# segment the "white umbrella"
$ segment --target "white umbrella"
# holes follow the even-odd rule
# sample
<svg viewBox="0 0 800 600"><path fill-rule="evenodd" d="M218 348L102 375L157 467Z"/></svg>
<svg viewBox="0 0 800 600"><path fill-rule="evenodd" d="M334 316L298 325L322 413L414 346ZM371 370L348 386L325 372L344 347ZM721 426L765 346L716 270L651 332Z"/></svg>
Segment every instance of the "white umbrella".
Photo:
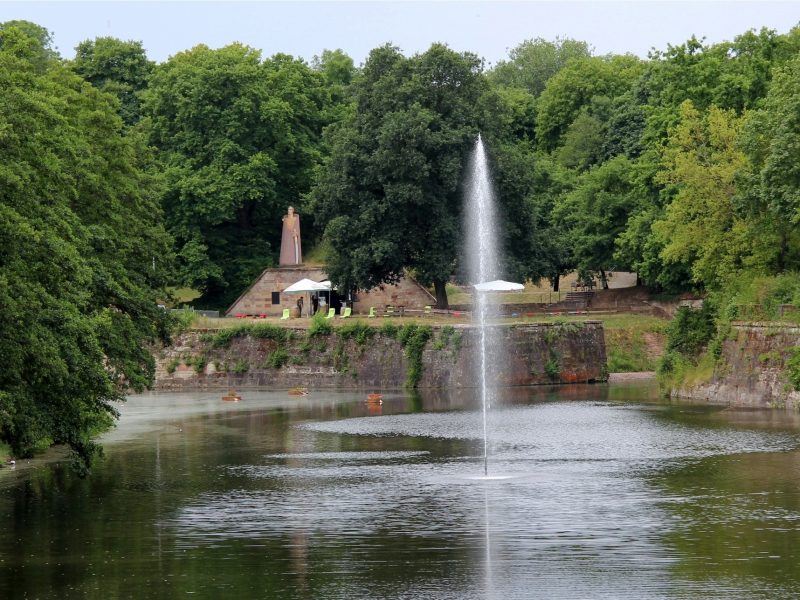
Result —
<svg viewBox="0 0 800 600"><path fill-rule="evenodd" d="M327 291L331 289L320 283L304 278L283 290L283 293L293 294L294 293L301 293L323 291Z"/></svg>
<svg viewBox="0 0 800 600"><path fill-rule="evenodd" d="M524 285L517 283L500 280L493 280L495 281L483 282L473 286L476 291L484 292L505 291L518 291L524 289Z"/></svg>
<svg viewBox="0 0 800 600"><path fill-rule="evenodd" d="M324 291L330 291L330 288L320 283L311 280L307 278L304 278L283 290L283 293L290 294L310 293ZM311 303L309 300L309 306L308 311L311 315Z"/></svg>

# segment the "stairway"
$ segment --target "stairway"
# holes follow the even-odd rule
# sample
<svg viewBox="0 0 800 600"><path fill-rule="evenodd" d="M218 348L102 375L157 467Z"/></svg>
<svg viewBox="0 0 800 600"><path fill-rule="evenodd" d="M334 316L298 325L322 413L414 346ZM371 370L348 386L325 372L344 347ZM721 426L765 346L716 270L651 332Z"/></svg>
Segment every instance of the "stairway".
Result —
<svg viewBox="0 0 800 600"><path fill-rule="evenodd" d="M568 292L564 302L574 305L576 310L585 310L588 306L590 301L594 294L594 291L573 291Z"/></svg>

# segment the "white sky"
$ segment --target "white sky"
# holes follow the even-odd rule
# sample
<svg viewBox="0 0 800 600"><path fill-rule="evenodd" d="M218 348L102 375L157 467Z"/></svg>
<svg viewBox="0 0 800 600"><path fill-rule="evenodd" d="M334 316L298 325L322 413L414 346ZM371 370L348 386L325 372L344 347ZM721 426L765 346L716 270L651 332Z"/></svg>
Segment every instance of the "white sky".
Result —
<svg viewBox="0 0 800 600"><path fill-rule="evenodd" d="M38 23L53 32L56 45L65 58L73 57L75 44L85 39L106 36L143 41L149 57L157 62L200 43L216 48L236 40L262 50L265 56L283 52L309 59L326 48L341 48L360 64L371 49L390 41L409 55L426 49L432 42L444 42L457 51L469 50L485 58L490 65L506 57L508 49L529 38L565 36L589 42L598 54L630 52L645 57L651 48L665 49L668 44L680 44L693 34L713 42L728 40L749 29L767 27L784 33L800 22L800 1L637 1L444 1L312 1L276 2L148 1L132 2L16 1L0 0L0 20L25 19Z"/></svg>

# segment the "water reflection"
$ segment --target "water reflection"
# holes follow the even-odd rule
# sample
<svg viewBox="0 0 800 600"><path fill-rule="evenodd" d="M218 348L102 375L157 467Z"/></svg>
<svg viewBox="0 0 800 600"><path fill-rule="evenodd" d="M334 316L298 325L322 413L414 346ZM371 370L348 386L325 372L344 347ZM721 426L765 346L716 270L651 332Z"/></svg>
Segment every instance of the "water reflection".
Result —
<svg viewBox="0 0 800 600"><path fill-rule="evenodd" d="M108 457L91 478L80 481L58 463L30 471L0 494L0 518L9 525L0 533L0 598L85 598L269 597L287 598L791 598L800 583L795 567L800 556L800 458L797 428L755 415L656 401L652 388L631 386L579 386L567 389L515 390L507 404L493 413L492 479L482 479L480 422L469 392L416 397L385 395L381 415L371 415L364 399L352 394L320 394L299 401L277 394L251 394L233 408L209 398L194 406L191 397L153 396L137 399L129 406L136 435L121 430L107 449ZM164 409L162 419L147 420L154 407Z"/></svg>

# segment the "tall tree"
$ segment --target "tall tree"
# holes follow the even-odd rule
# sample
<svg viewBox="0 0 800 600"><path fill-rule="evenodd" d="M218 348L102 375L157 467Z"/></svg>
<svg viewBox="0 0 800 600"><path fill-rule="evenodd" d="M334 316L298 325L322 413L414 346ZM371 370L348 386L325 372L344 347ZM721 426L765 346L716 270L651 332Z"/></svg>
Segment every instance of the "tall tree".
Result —
<svg viewBox="0 0 800 600"><path fill-rule="evenodd" d="M76 55L72 63L73 70L99 89L114 95L120 100L120 115L129 126L141 118L140 94L147 86L149 77L154 67L154 63L148 59L140 41L124 41L111 37L100 37L93 40L86 40L76 45Z"/></svg>
<svg viewBox="0 0 800 600"><path fill-rule="evenodd" d="M674 196L666 208L664 218L653 225L653 231L663 244L661 254L665 262L683 263L690 268L694 282L710 288L720 287L726 278L742 268L743 258L750 253L746 226L736 209L734 199L736 192L735 178L738 173L747 169L747 159L737 145L737 137L742 122L731 112L712 107L705 113L700 113L689 100L681 105L681 122L670 134L669 142L664 151L663 168L658 178L668 186L674 186Z"/></svg>
<svg viewBox="0 0 800 600"><path fill-rule="evenodd" d="M542 148L551 151L561 144L563 135L578 115L583 107L588 106L597 97L613 98L626 92L643 73L644 65L640 60L632 56L595 57L572 60L547 82L537 104L537 138Z"/></svg>
<svg viewBox="0 0 800 600"><path fill-rule="evenodd" d="M204 292L200 303L222 308L235 298L265 266L272 264L280 241L280 218L289 204L303 212L303 196L311 184L313 171L320 159L319 143L328 96L322 76L300 60L281 54L264 61L258 51L235 43L215 51L202 45L178 54L156 68L144 97L144 110L149 119L152 142L160 149L165 166L166 187L164 205L168 227L176 240L183 282Z"/></svg>
<svg viewBox="0 0 800 600"><path fill-rule="evenodd" d="M553 219L566 223L573 243L576 265L580 272L587 275L597 273L607 288L606 272L615 268L614 260L615 242L624 229L637 204L638 195L633 182L630 161L623 156L619 156L587 172L582 176L573 190L560 199L554 209Z"/></svg>
<svg viewBox="0 0 800 600"><path fill-rule="evenodd" d="M425 53L406 59L396 48L385 46L372 51L354 88L356 110L351 120L330 132L333 153L314 191L317 215L326 225L325 234L332 247L327 271L341 287L367 289L399 279L410 268L421 281L435 285L438 306L447 306L445 284L455 268L461 225L461 200L459 186L465 158L477 135L477 105L484 87L481 61L473 54L456 52L436 43Z"/></svg>
<svg viewBox="0 0 800 600"><path fill-rule="evenodd" d="M548 80L568 64L569 60L589 58L593 52L586 42L565 38L556 38L553 42L542 38L528 39L509 51L509 61L500 61L488 75L492 83L500 86L522 88L535 97L541 94Z"/></svg>
<svg viewBox="0 0 800 600"><path fill-rule="evenodd" d="M800 238L797 227L800 216L800 60L796 58L776 70L775 78L762 108L748 114L743 128L742 145L753 168L740 174L739 187L742 207L749 219L755 247L753 259L761 271L774 272L800 268Z"/></svg>
<svg viewBox="0 0 800 600"><path fill-rule="evenodd" d="M129 387L141 391L153 378L154 362L145 345L165 336L167 315L156 306L167 275L170 243L162 227L155 179L147 173L151 161L145 149L126 136L113 98L93 88L55 59L40 60L51 53L40 37L28 35L32 28L1 24L0 65L0 142L4 148L0 162L0 323L0 353L5 361L0 377L0 438L22 456L53 443L69 444L84 467L98 449L90 437L111 422L116 412L112 402L123 399Z"/></svg>

